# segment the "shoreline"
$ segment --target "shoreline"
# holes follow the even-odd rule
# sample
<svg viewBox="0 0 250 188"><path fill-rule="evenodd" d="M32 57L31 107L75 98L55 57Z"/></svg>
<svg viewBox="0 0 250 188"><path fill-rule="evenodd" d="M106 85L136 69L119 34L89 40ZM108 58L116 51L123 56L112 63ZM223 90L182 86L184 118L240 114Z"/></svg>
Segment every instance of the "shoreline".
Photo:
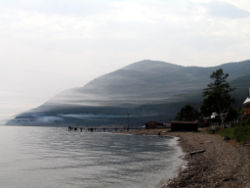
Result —
<svg viewBox="0 0 250 188"><path fill-rule="evenodd" d="M166 129L147 129L143 130L138 130L127 132L119 132L124 133L138 135L153 135L177 137L178 144L184 153L184 159L186 162L186 168L181 167L177 176L167 181L160 185L161 188L167 188L188 187L193 188L204 187L208 188L212 187L233 188L235 187L240 188L246 188L250 187L249 159L250 151L249 147L243 146L233 141L224 141L222 137L218 135L214 135L201 132L170 132ZM199 150L205 150L205 152L195 154L191 156L190 153Z"/></svg>

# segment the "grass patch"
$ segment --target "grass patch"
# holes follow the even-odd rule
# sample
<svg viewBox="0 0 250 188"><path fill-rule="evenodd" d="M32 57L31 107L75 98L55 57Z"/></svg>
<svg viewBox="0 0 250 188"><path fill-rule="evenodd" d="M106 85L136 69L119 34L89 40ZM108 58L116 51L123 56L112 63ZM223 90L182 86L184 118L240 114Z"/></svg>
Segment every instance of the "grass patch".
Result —
<svg viewBox="0 0 250 188"><path fill-rule="evenodd" d="M226 128L218 131L218 132L220 135L225 137L226 136L232 139L234 139L239 142L244 142L250 140L250 117L249 119L244 121L238 125L230 128Z"/></svg>

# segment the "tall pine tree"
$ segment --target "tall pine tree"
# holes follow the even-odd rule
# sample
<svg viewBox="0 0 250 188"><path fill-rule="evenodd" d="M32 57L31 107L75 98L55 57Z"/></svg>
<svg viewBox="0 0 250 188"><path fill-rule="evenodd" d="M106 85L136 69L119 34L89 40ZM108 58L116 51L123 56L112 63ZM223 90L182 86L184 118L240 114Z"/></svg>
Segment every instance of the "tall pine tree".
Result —
<svg viewBox="0 0 250 188"><path fill-rule="evenodd" d="M224 124L224 120L231 109L234 102L234 98L230 95L230 92L233 91L226 79L228 78L229 74L225 74L222 69L218 69L210 75L210 78L214 81L207 85L209 86L203 90L203 103L201 107L201 113L205 116L209 116L214 112L216 112L220 117L222 121L222 124Z"/></svg>

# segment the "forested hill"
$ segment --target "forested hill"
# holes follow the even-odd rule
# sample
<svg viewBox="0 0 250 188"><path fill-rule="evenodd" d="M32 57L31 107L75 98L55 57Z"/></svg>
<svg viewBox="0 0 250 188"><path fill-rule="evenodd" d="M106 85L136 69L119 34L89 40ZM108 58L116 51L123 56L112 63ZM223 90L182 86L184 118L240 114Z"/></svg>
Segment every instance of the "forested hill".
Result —
<svg viewBox="0 0 250 188"><path fill-rule="evenodd" d="M212 72L220 68L230 75L228 79L232 86L236 88L234 94L237 99L238 106L247 95L250 84L250 60L239 62L229 63L214 67L186 67L160 61L144 60L130 65L110 73L97 78L88 83L82 87L67 90L59 94L41 106L28 112L17 115L14 119L10 120L7 124L40 125L65 125L70 124L93 125L116 124L127 124L127 114L130 113L131 123L135 125L140 125L149 120L167 121L174 117L176 113L184 104L189 103L199 107L201 100L201 92L207 85L210 81L209 77Z"/></svg>

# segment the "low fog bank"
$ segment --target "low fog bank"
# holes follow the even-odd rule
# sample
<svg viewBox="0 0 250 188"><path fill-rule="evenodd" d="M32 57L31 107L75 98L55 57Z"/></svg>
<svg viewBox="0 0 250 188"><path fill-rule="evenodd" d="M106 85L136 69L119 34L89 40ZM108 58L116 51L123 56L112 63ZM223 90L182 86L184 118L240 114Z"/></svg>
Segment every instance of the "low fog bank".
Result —
<svg viewBox="0 0 250 188"><path fill-rule="evenodd" d="M129 120L131 126L135 127L144 125L147 121L156 120L164 122L171 120L171 119L182 105L182 103L169 103L167 104L148 104L136 106L117 107L111 106L100 107L88 106L62 106L55 108L55 106L49 110L43 111L32 111L18 115L13 119L7 122L8 125L56 125L60 126L77 125L89 126L110 125L122 125L127 126ZM197 106L199 104L193 104Z"/></svg>

